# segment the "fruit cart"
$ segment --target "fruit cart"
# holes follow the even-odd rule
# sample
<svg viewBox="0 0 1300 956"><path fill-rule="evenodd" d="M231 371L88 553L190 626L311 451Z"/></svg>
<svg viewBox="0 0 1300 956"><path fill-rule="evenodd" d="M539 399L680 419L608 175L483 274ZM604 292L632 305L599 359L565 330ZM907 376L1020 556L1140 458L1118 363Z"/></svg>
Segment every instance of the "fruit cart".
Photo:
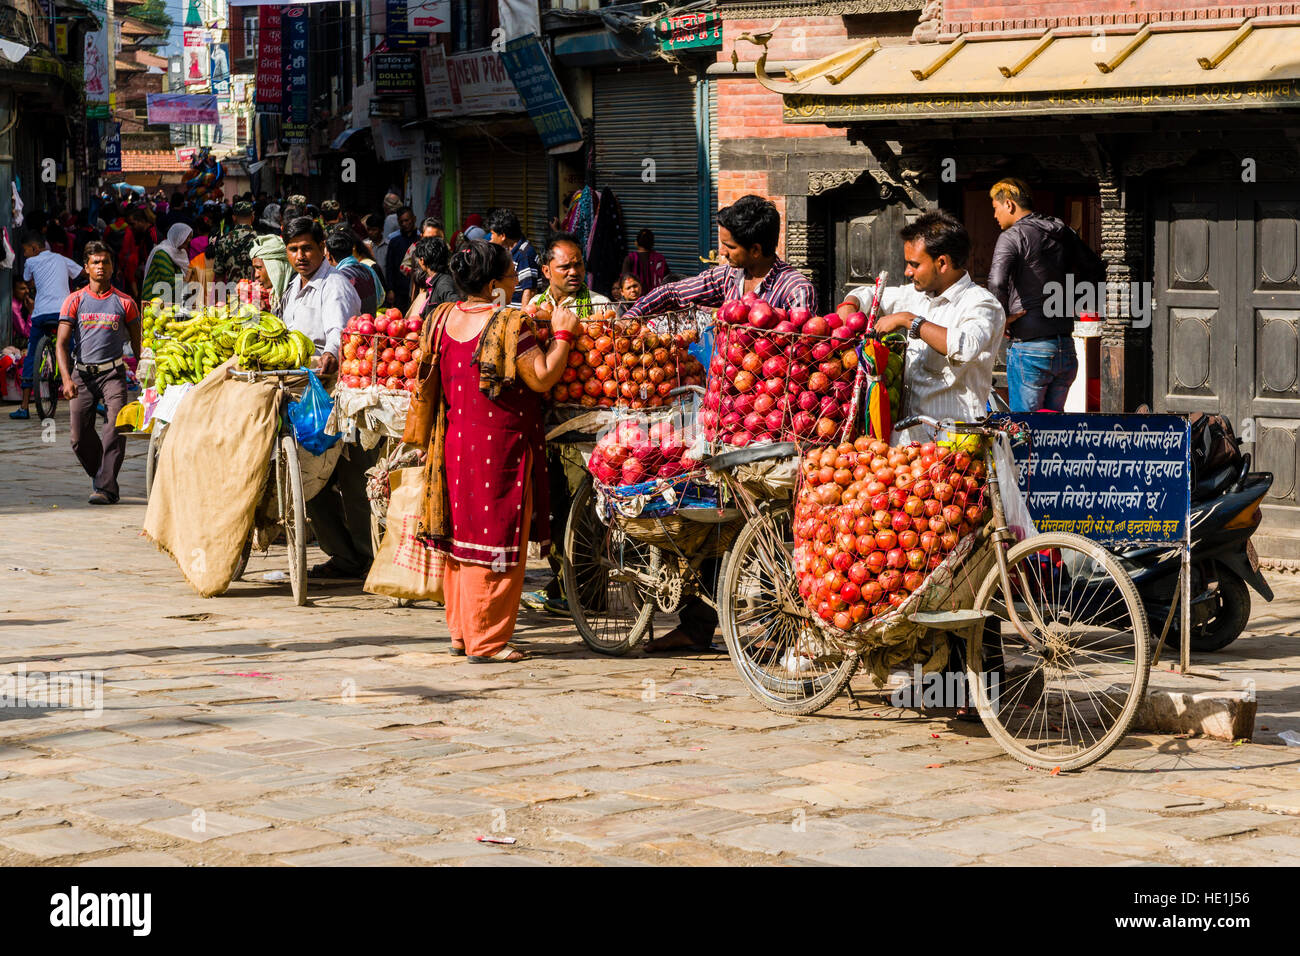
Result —
<svg viewBox="0 0 1300 956"><path fill-rule="evenodd" d="M578 602L575 619L591 647L624 654L653 630L656 613L676 610L687 593L716 608L732 663L749 693L772 711L806 716L828 705L863 665L878 682L892 669L912 665L964 675L971 707L1013 758L1035 767L1077 769L1101 759L1127 733L1146 688L1150 629L1132 581L1107 551L1075 534L1042 534L1023 541L1009 525L1003 499L1016 485L998 483L1010 470L1011 443L1027 439L1014 423L949 425L913 418L897 426L932 428L937 442L894 447L884 435L853 437L860 414L870 423L879 409L864 408L860 342L818 322L784 329L778 312L724 306L698 422L715 453L684 472L643 485L608 485L598 471L576 504L566 540L566 574ZM719 550L724 554L716 590L697 572ZM891 372L883 352L874 366L881 381ZM581 522L583 498L595 507L595 518Z"/></svg>

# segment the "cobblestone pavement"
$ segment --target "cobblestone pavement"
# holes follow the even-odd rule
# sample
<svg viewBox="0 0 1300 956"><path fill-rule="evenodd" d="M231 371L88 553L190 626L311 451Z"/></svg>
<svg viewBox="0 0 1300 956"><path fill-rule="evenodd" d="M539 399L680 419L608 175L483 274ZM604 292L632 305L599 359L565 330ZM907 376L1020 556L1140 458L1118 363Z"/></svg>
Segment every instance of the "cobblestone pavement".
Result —
<svg viewBox="0 0 1300 956"><path fill-rule="evenodd" d="M745 694L725 655L607 658L588 653L568 621L522 612L519 634L539 656L520 666L476 666L449 655L442 611L428 606L400 609L351 587L314 588L308 608L293 607L286 586L261 582L280 559L253 557L246 579L221 598L201 600L184 584L172 562L141 537L144 441L131 439L122 505L95 509L61 426L55 444L42 443L39 425L0 420L0 661L6 670L96 670L104 675L102 714L58 708L0 710L0 864L606 864L1055 864L1294 865L1300 863L1300 747L1288 747L1277 734L1300 731L1300 581L1276 575L1277 602L1257 605L1250 632L1226 652L1193 659L1222 679L1156 674L1164 687L1255 687L1261 702L1254 744L1136 735L1091 771L1056 776L1029 770L1001 754L979 725L888 707L865 678L856 678L857 706L846 696L814 718L787 718L767 712ZM513 847L476 842L483 834L515 837Z"/></svg>

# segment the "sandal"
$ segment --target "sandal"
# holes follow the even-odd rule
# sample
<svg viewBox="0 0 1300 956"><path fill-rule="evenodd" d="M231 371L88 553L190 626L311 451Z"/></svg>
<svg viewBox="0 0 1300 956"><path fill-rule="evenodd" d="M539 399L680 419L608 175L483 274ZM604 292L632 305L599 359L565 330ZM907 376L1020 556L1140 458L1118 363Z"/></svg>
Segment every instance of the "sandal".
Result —
<svg viewBox="0 0 1300 956"><path fill-rule="evenodd" d="M489 656L467 655L467 661L477 664L486 663L514 663L530 659L531 655L518 649L513 645L508 643L494 655Z"/></svg>
<svg viewBox="0 0 1300 956"><path fill-rule="evenodd" d="M462 657L467 655L463 645L459 645L451 644L450 646L449 653L453 656Z"/></svg>

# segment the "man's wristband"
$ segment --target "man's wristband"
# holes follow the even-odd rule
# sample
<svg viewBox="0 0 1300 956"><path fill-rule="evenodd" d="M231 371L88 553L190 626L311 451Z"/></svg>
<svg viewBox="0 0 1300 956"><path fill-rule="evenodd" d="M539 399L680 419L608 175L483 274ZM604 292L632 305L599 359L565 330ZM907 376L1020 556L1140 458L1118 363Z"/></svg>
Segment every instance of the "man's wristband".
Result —
<svg viewBox="0 0 1300 956"><path fill-rule="evenodd" d="M928 320L923 316L916 316L909 327L908 337L911 339L916 339L920 338L921 326Z"/></svg>
<svg viewBox="0 0 1300 956"><path fill-rule="evenodd" d="M851 300L843 300L837 308L837 310L847 305L856 311L860 311L861 307L857 301Z"/></svg>
<svg viewBox="0 0 1300 956"><path fill-rule="evenodd" d="M553 338L558 341L568 343L571 345L574 340L573 333L563 329L553 331Z"/></svg>

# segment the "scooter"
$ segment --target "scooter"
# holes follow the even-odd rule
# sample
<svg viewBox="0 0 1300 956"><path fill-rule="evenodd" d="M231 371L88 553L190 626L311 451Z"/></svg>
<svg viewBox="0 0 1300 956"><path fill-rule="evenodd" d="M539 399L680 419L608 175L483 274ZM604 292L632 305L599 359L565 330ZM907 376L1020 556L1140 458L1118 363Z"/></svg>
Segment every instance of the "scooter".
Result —
<svg viewBox="0 0 1300 956"><path fill-rule="evenodd" d="M1221 650L1239 637L1250 619L1251 597L1248 585L1267 601L1274 599L1273 591L1259 570L1259 560L1250 539L1261 522L1260 504L1274 481L1272 473L1250 472L1250 455L1200 479L1192 491L1191 534L1191 649L1204 652ZM1181 563L1180 554L1157 546L1115 550L1138 589L1154 631L1162 627L1175 600ZM1175 643L1180 639L1176 621L1168 632L1167 642Z"/></svg>

